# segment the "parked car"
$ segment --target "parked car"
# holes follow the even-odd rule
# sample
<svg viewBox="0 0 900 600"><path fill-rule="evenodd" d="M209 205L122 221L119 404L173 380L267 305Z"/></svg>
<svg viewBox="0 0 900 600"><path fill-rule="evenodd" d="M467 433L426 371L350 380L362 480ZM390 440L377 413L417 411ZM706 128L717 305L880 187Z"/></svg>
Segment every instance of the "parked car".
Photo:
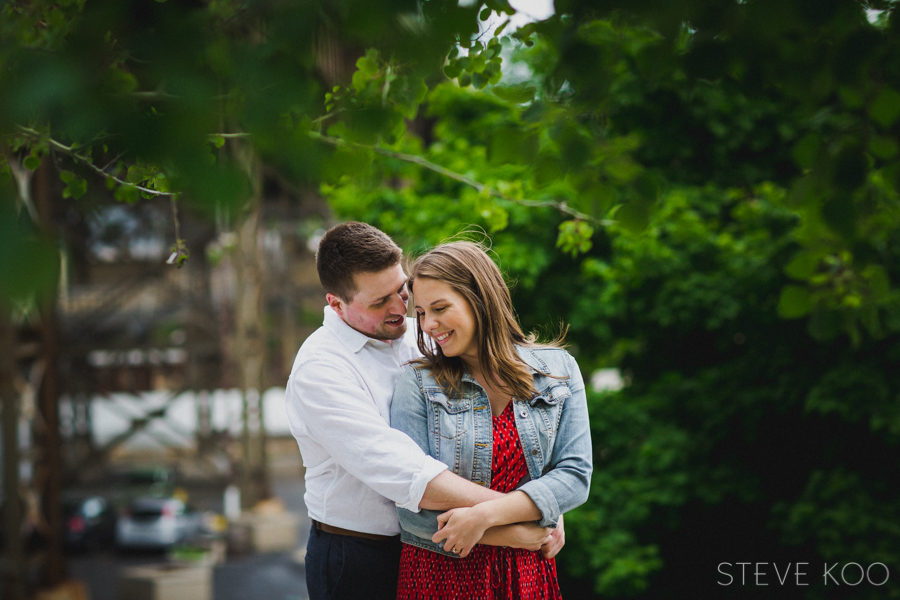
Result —
<svg viewBox="0 0 900 600"><path fill-rule="evenodd" d="M122 549L139 548L166 548L183 543L203 531L203 514L191 510L182 500L172 497L143 497L130 502L117 519L115 540L117 547Z"/></svg>
<svg viewBox="0 0 900 600"><path fill-rule="evenodd" d="M78 497L68 497L63 499L63 543L68 550L97 550L111 546L113 542L116 523L116 514L110 502L105 497L94 495Z"/></svg>

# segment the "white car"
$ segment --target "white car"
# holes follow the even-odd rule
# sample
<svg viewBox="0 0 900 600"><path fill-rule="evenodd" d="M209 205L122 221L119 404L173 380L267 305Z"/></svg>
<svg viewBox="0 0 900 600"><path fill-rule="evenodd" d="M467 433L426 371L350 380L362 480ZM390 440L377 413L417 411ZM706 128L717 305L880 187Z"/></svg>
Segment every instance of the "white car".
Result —
<svg viewBox="0 0 900 600"><path fill-rule="evenodd" d="M203 521L201 514L190 510L181 499L170 497L160 498L146 497L133 500L118 518L116 525L116 545L121 548L166 548L182 543L201 532Z"/></svg>

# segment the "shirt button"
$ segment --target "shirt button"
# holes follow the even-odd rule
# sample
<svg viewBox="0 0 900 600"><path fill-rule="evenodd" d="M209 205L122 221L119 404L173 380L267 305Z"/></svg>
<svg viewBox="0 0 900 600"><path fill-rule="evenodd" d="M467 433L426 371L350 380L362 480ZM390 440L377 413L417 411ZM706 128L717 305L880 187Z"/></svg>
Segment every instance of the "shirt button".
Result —
<svg viewBox="0 0 900 600"><path fill-rule="evenodd" d="M527 411L523 409L523 410L520 411L520 416L522 417L526 417L527 415Z"/></svg>

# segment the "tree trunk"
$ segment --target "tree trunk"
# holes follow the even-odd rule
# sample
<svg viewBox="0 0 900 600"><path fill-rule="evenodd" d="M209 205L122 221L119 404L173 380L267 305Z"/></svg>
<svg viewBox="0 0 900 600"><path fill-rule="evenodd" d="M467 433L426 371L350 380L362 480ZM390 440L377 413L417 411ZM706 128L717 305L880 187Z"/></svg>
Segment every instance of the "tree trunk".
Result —
<svg viewBox="0 0 900 600"><path fill-rule="evenodd" d="M2 593L0 597L11 600L25 600L23 547L20 540L23 513L20 498L18 428L20 412L20 400L14 385L14 379L16 371L16 343L15 334L11 320L11 308L0 299L0 407L2 411L3 475L3 536L6 541L4 555L5 567L2 571Z"/></svg>
<svg viewBox="0 0 900 600"><path fill-rule="evenodd" d="M41 351L39 360L42 368L38 392L38 410L41 418L36 428L36 442L40 450L37 458L35 487L41 501L41 514L46 526L43 535L46 539L47 549L41 580L43 586L51 588L61 583L65 577L65 567L62 544L62 507L61 492L62 478L59 423L59 362L58 349L57 288L54 284L53 289L47 291L40 306L40 335ZM44 161L35 173L33 195L39 218L39 226L43 234L51 239L55 238L50 182L51 166L49 159Z"/></svg>
<svg viewBox="0 0 900 600"><path fill-rule="evenodd" d="M258 233L262 200L262 177L258 158L250 145L236 139L233 146L235 157L245 170L252 185L249 201L238 226L238 241L234 259L237 286L235 304L235 334L234 359L238 368L239 385L243 395L243 413L241 482L241 502L244 507L251 507L258 501L270 496L266 459L265 444L266 438L263 423L263 407L261 399L265 353L262 316L262 292L260 254L258 244Z"/></svg>

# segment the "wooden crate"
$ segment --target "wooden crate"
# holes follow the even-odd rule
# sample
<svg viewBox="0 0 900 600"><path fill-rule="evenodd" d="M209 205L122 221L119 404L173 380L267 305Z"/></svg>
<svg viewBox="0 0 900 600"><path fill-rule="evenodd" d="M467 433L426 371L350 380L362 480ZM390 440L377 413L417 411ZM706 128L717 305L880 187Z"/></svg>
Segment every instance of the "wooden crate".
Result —
<svg viewBox="0 0 900 600"><path fill-rule="evenodd" d="M130 567L123 569L119 584L119 599L124 600L213 600L212 566L206 565L162 564Z"/></svg>

